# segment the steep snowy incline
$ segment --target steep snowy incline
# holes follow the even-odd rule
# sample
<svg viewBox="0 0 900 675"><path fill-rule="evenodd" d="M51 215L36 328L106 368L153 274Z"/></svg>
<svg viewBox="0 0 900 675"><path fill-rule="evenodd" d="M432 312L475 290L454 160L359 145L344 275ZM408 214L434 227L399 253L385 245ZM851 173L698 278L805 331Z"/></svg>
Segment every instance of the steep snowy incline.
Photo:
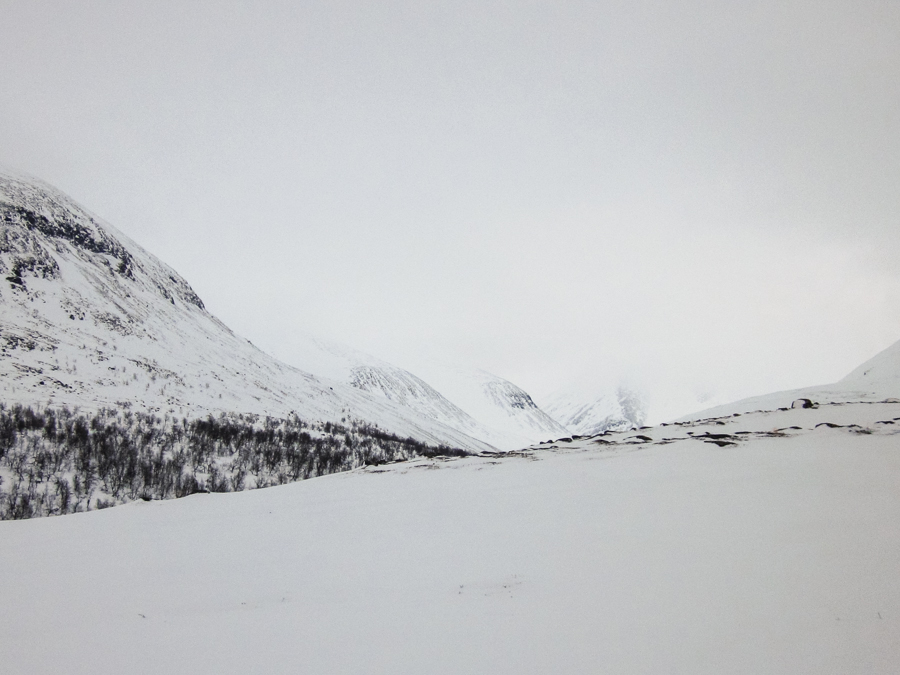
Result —
<svg viewBox="0 0 900 675"><path fill-rule="evenodd" d="M551 395L542 403L544 408L551 417L572 432L581 435L593 435L609 430L620 431L643 426L646 416L641 398L637 393L624 387L620 387L612 391L590 392L582 388L559 391Z"/></svg>
<svg viewBox="0 0 900 675"><path fill-rule="evenodd" d="M145 250L50 186L34 179L6 173L0 173L0 398L4 401L99 408L105 406L130 406L163 414L191 417L218 412L257 413L283 417L293 412L304 418L333 421L351 417L375 423L385 430L424 441L478 450L489 446L447 425L359 389L311 375L277 361L233 333L205 309L201 300L180 276Z"/></svg>
<svg viewBox="0 0 900 675"><path fill-rule="evenodd" d="M542 439L567 435L568 431L537 407L529 394L511 382L482 370L450 366L433 361L418 361L408 370L336 342L307 335L293 335L287 360L305 371L340 381L412 409L425 416L442 422L501 449L518 449Z"/></svg>
<svg viewBox="0 0 900 675"><path fill-rule="evenodd" d="M523 447L535 439L516 439L510 446L510 439L495 430L488 428L447 398L430 384L415 374L378 358L332 340L301 334L291 336L291 344L288 357L291 363L307 372L343 383L412 410L424 417L433 419L499 448L510 449Z"/></svg>
<svg viewBox="0 0 900 675"><path fill-rule="evenodd" d="M839 381L834 383L778 392L744 399L702 410L683 417L684 420L698 419L759 410L772 410L791 406L794 401L805 398L815 402L834 402L877 401L892 398L900 398L900 340L861 365Z"/></svg>
<svg viewBox="0 0 900 675"><path fill-rule="evenodd" d="M421 675L540 675L765 673L769 675L893 675L900 660L900 582L896 571L900 542L899 453L900 404L848 404L655 427L509 454L448 461L419 461L369 468L260 491L131 504L104 511L0 524L0 662L8 673L95 673L99 662L105 671L223 675L253 672Z"/></svg>
<svg viewBox="0 0 900 675"><path fill-rule="evenodd" d="M413 367L414 371L440 391L449 399L493 432L491 443L505 449L516 449L546 438L567 435L571 432L558 423L536 404L529 393L512 382L485 370L454 365L434 360L420 360Z"/></svg>
<svg viewBox="0 0 900 675"><path fill-rule="evenodd" d="M849 391L853 390L871 397L900 396L900 340L865 362L833 386Z"/></svg>

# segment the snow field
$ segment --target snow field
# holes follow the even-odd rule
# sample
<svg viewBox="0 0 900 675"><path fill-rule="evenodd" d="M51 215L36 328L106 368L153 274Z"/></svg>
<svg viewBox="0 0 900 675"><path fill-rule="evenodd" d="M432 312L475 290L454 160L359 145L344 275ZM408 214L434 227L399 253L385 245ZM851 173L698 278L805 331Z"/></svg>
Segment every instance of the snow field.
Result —
<svg viewBox="0 0 900 675"><path fill-rule="evenodd" d="M831 418L842 424L852 419L872 434L814 425L829 411L824 408L732 418L730 431L801 426L782 437L757 437L726 448L685 436L723 430L717 423L619 434L616 438L680 436L668 444L602 445L589 440L508 456L413 462L360 470L258 491L143 503L72 516L0 523L0 659L6 672L277 673L894 673L900 658L900 446L892 425L875 425L900 416L900 404L833 407Z"/></svg>

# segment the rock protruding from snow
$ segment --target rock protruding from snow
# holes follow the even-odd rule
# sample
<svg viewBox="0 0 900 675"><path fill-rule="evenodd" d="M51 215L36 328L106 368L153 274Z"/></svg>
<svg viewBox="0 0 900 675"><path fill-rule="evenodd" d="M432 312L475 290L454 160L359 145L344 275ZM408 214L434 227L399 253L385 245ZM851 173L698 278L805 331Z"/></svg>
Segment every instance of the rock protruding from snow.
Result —
<svg viewBox="0 0 900 675"><path fill-rule="evenodd" d="M816 406L810 399L806 398L798 398L792 402L790 407L793 409L799 409L812 408Z"/></svg>

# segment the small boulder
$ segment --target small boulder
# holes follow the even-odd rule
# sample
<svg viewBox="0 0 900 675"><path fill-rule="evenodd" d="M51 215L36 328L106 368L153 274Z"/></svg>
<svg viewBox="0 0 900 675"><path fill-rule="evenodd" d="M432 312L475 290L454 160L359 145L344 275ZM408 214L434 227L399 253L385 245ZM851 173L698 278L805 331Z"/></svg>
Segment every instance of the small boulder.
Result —
<svg viewBox="0 0 900 675"><path fill-rule="evenodd" d="M810 399L806 398L800 398L792 402L791 407L792 409L807 408L812 408L816 406Z"/></svg>

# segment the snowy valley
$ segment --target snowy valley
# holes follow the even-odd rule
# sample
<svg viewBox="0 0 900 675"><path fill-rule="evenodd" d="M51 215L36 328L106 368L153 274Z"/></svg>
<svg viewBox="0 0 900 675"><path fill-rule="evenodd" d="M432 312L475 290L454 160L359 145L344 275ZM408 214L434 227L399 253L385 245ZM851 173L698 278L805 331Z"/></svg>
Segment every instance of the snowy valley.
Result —
<svg viewBox="0 0 900 675"><path fill-rule="evenodd" d="M784 673L894 673L900 660L900 342L836 383L749 399L648 427L641 397L632 391L561 393L540 406L521 387L490 373L433 362L404 369L345 346L298 336L294 367L279 362L228 330L173 270L58 192L34 179L0 174L0 496L5 522L0 522L0 661L5 672L288 673L405 674Z"/></svg>
<svg viewBox="0 0 900 675"><path fill-rule="evenodd" d="M0 461L0 518L63 514L145 498L167 498L199 491L230 491L283 483L365 465L407 459L412 456L516 449L539 440L564 436L579 429L558 423L536 406L529 394L509 381L487 372L432 363L422 365L429 379L343 345L298 335L292 367L273 358L235 334L209 313L187 282L153 255L52 187L36 179L7 172L0 175L0 339L0 428L5 446ZM290 447L271 440L272 429L294 428ZM231 430L213 441L197 426Z"/></svg>
<svg viewBox="0 0 900 675"><path fill-rule="evenodd" d="M900 652L900 587L896 575L900 536L899 403L861 402L712 418L539 446L503 455L424 459L358 470L264 490L148 502L62 517L0 523L2 634L0 656L9 672L95 672L97 658L110 670L181 673L547 673L752 673L894 673Z"/></svg>

